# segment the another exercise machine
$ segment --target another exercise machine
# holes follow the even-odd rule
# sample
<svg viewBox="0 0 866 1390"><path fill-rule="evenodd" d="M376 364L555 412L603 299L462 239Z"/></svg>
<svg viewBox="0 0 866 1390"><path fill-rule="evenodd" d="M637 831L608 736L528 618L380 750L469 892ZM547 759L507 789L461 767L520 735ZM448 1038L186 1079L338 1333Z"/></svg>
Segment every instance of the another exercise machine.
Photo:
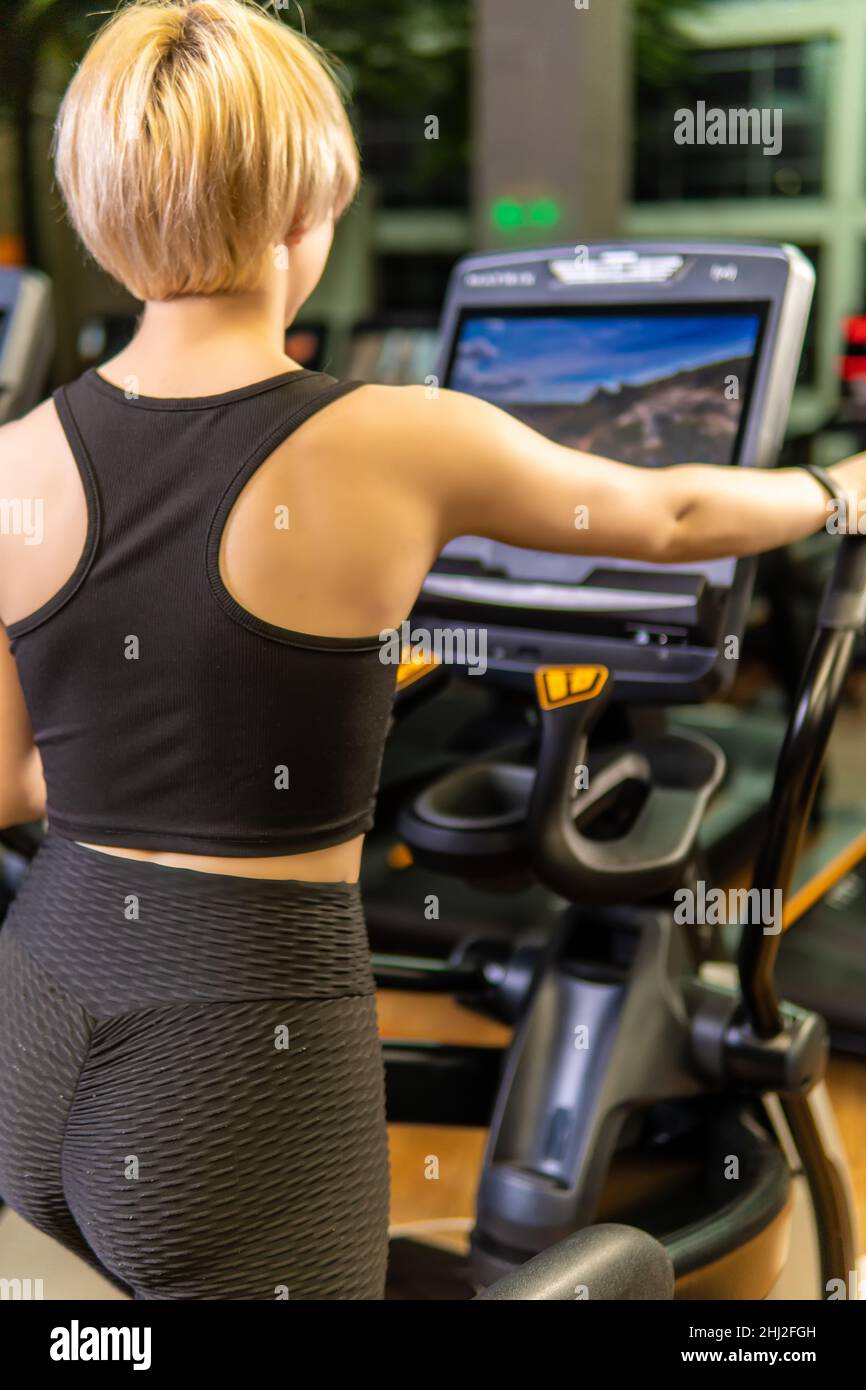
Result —
<svg viewBox="0 0 866 1390"><path fill-rule="evenodd" d="M43 393L49 364L54 348L54 337L51 286L47 276L34 270L13 268L0 268L0 425L23 414L39 401Z"/></svg>

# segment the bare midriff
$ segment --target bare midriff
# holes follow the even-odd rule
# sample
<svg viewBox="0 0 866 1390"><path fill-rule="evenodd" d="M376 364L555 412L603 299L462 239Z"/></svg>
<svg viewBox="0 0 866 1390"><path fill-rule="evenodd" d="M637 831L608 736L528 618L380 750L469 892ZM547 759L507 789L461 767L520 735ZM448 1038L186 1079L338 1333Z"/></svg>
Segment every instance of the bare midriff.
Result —
<svg viewBox="0 0 866 1390"><path fill-rule="evenodd" d="M117 857L155 863L167 867L187 869L191 871L248 878L318 882L357 882L360 873L361 855L364 837L360 835L342 844L298 855L247 858L210 856L106 846L81 842L86 848Z"/></svg>

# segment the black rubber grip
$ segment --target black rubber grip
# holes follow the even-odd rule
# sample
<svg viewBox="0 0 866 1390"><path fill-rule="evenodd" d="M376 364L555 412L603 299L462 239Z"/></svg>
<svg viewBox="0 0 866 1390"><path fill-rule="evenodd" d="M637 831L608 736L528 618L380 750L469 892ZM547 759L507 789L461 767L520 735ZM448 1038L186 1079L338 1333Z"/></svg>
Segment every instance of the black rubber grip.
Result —
<svg viewBox="0 0 866 1390"><path fill-rule="evenodd" d="M834 569L824 594L819 614L818 624L819 628L851 631L862 634L866 625L866 536L855 533L842 536L837 551Z"/></svg>

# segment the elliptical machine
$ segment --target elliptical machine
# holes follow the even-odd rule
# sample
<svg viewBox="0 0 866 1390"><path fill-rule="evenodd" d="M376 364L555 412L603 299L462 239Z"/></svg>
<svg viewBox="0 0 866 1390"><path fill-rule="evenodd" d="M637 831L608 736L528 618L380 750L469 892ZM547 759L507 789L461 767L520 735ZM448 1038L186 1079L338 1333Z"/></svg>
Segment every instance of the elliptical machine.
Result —
<svg viewBox="0 0 866 1390"><path fill-rule="evenodd" d="M645 1226L670 1256L678 1298L769 1297L789 1266L786 1297L848 1296L858 1243L847 1172L826 1095L827 1030L820 1016L777 1001L772 978L782 922L744 922L736 983L723 983L707 965L701 934L679 920L673 897L696 892L694 850L701 818L723 772L723 755L708 740L661 734L607 749L594 767L588 739L614 696L610 675L603 667L553 667L537 672L540 733L538 768L485 761L442 778L405 809L399 829L419 862L494 885L498 874L533 873L568 901L555 931L512 943L466 941L449 964L379 962L379 987L455 991L461 1002L514 1024L514 1036L488 1091L490 1133L482 1169L469 1262L451 1257L453 1289L493 1286L484 1297L573 1297L581 1284L579 1252L567 1242L602 1216ZM753 888L787 893L851 655L866 618L866 538L844 539L779 767ZM407 1056L409 1046L385 1043L388 1073L445 1069L456 1092L470 1086L457 1122L478 1120L479 1073L453 1055ZM521 1293L521 1268L555 1245L574 1254L565 1282L571 1293ZM614 1191L616 1159L643 1153L656 1168L670 1163L674 1180L635 1200ZM422 1119L423 1099L401 1114L404 1084L389 1093L389 1119ZM683 1188L684 1153L705 1167L694 1191ZM575 772L591 767L590 790L574 792ZM437 1085L425 1119L441 1123ZM810 1270L810 1209L819 1258ZM416 1254L417 1296L423 1296L424 1260ZM444 1256L433 1256L440 1281Z"/></svg>
<svg viewBox="0 0 866 1390"><path fill-rule="evenodd" d="M393 1263L404 1297L470 1296L473 1289L511 1287L533 1259L599 1222L619 1221L653 1236L670 1255L679 1299L846 1296L858 1251L846 1169L824 1089L827 1031L818 1015L777 1002L772 980L782 921L743 909L785 900L863 608L866 557L860 537L845 537L779 767L751 898L741 899L739 978L700 908L703 890L697 831L724 773L724 756L710 738L668 729L661 706L707 700L733 675L729 649L741 633L755 572L750 562L662 567L582 556L543 556L470 536L447 547L424 587L415 618L433 636L483 625L490 645L486 682L531 706L516 752L453 765L412 797L392 828L415 862L390 876L405 903L439 892L446 912L448 875L490 890L483 929L458 943L446 962L373 957L382 988L453 993L461 1003L513 1025L512 1042L503 1050L384 1040L390 1121L489 1127L469 1256L395 1242ZM751 466L772 464L782 439L812 288L812 271L793 248L732 246L606 246L469 258L455 269L443 315L440 381L494 400L558 440L645 464L692 458ZM546 887L551 910L538 920L496 911L503 894L531 883ZM382 910L381 876L364 893L374 952L383 919L394 952L394 903ZM408 912L404 948L417 956ZM424 688L418 680L404 693L407 706ZM736 404L718 406L733 379ZM585 379L597 359L596 388Z"/></svg>

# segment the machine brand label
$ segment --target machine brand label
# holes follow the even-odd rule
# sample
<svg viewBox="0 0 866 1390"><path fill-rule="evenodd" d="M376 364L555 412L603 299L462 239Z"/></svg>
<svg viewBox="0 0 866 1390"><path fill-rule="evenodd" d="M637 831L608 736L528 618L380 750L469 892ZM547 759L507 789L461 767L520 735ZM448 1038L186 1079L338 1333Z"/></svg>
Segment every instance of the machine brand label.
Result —
<svg viewBox="0 0 866 1390"><path fill-rule="evenodd" d="M471 288L508 287L531 286L535 285L537 281L536 273L530 270L514 271L469 272L464 276L464 283Z"/></svg>

